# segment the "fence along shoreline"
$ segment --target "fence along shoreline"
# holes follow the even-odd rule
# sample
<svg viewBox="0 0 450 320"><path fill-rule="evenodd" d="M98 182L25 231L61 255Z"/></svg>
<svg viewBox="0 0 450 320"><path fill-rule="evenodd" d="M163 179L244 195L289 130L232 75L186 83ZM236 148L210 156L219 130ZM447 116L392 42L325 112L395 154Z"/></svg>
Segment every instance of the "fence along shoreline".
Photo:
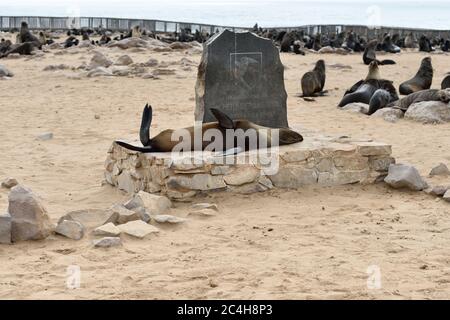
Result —
<svg viewBox="0 0 450 320"><path fill-rule="evenodd" d="M21 21L26 21L31 30L53 30L51 31L85 28L96 29L100 27L114 31L127 31L137 25L147 30L157 33L167 33L180 32L181 29L187 28L195 32L195 30L203 31L211 34L221 30L228 29L236 32L252 30L248 28L197 23L169 21L164 20L136 19L97 17L53 17L31 16L0 16L0 31L9 31L20 28ZM392 27L384 26L373 28L362 25L350 25L331 24L327 25L309 25L290 27L264 27L264 29L272 29L290 31L303 31L308 34L314 34L318 33L327 34L353 30L356 33L370 38L387 33L405 35L411 32L416 35L424 34L429 37L450 38L450 30L439 30L419 28Z"/></svg>

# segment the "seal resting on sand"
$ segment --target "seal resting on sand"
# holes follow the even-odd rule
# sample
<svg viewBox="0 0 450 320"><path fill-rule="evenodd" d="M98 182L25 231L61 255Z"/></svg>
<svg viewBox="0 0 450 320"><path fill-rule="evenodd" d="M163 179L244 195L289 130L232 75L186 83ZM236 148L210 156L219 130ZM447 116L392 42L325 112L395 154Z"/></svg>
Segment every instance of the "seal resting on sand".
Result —
<svg viewBox="0 0 450 320"><path fill-rule="evenodd" d="M317 61L314 69L304 74L301 80L301 85L303 93L303 97L311 97L323 92L324 84L325 86L326 75L325 64L324 60Z"/></svg>
<svg viewBox="0 0 450 320"><path fill-rule="evenodd" d="M407 81L402 83L399 88L400 94L405 95L409 95L409 94L423 90L430 89L432 83L433 77L433 69L430 57L427 57L422 60L420 68L416 75L411 79Z"/></svg>
<svg viewBox="0 0 450 320"><path fill-rule="evenodd" d="M117 144L127 149L144 153L177 151L176 150L182 142L177 138L173 139L173 137L185 137L186 132L189 136L187 142L190 149L185 151L199 151L204 150L211 145L211 136L208 140L204 135L219 133L222 140L222 150L216 150L214 151L241 150L249 150L262 147L262 148L271 147L271 142L272 130L279 131L279 145L285 145L297 143L303 141L303 137L299 133L287 128L275 129L259 126L247 120L233 120L222 112L216 109L210 109L218 121L216 122L204 123L200 128L193 127L177 130L168 129L163 131L153 138L150 138L150 129L152 118L152 108L147 104L144 109L142 117L140 132L140 140L143 146L135 146L122 141L116 141ZM198 146L194 140L196 130L201 130L201 142ZM254 130L256 140L254 145L247 135L252 133L251 130ZM233 130L234 135L227 134L229 130ZM213 135L215 144L217 136ZM261 137L266 138L261 141Z"/></svg>
<svg viewBox="0 0 450 320"><path fill-rule="evenodd" d="M377 61L372 61L369 66L369 72L365 80L361 80L354 85L347 91L338 106L343 107L350 103L359 102L369 104L375 92L379 89L383 89L390 94L390 101L394 101L398 100L398 96L395 88L392 81L386 80L381 78Z"/></svg>

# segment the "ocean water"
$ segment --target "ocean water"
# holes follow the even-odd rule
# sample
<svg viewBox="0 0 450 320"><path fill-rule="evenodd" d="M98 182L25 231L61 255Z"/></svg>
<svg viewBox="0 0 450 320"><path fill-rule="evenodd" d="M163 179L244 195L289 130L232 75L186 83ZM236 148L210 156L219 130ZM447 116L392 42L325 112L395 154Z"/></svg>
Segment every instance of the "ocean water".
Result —
<svg viewBox="0 0 450 320"><path fill-rule="evenodd" d="M155 19L190 22L242 27L252 27L256 22L263 27L295 26L311 24L345 24L393 26L450 30L450 1L440 0L423 1L391 0L360 1L352 0L335 1L329 0L315 1L293 0L196 0L192 1L172 0L75 0L38 0L0 0L0 15L27 15L66 16L70 15Z"/></svg>

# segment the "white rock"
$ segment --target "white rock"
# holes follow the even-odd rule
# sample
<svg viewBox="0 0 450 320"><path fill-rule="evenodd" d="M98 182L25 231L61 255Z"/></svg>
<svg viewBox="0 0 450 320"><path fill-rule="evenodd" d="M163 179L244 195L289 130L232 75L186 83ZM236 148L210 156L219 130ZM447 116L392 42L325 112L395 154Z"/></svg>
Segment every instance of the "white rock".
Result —
<svg viewBox="0 0 450 320"><path fill-rule="evenodd" d="M119 228L112 223L108 223L104 225L97 228L93 231L93 234L96 236L109 237L117 237L120 235L121 231Z"/></svg>
<svg viewBox="0 0 450 320"><path fill-rule="evenodd" d="M15 75L7 69L4 65L0 65L0 77L12 77Z"/></svg>
<svg viewBox="0 0 450 320"><path fill-rule="evenodd" d="M99 52L96 52L92 58L90 62L89 68L92 69L99 68L97 67L102 67L106 68L112 65L114 63L103 54Z"/></svg>
<svg viewBox="0 0 450 320"><path fill-rule="evenodd" d="M112 72L103 67L98 67L89 71L86 75L88 77L94 77L109 76L113 76Z"/></svg>
<svg viewBox="0 0 450 320"><path fill-rule="evenodd" d="M335 49L330 46L324 46L326 47L322 47L318 52L321 54L327 54L334 53L335 51Z"/></svg>
<svg viewBox="0 0 450 320"><path fill-rule="evenodd" d="M170 176L167 180L166 184L169 189L178 190L203 190L201 191L214 190L224 189L227 187L222 176L214 176L207 174L196 174L191 176L182 175Z"/></svg>
<svg viewBox="0 0 450 320"><path fill-rule="evenodd" d="M348 104L341 108L342 110L357 113L367 114L369 110L369 105L367 104L356 102L357 103L352 103Z"/></svg>
<svg viewBox="0 0 450 320"><path fill-rule="evenodd" d="M446 165L442 163L440 163L440 164L432 169L430 173L430 176L446 176L450 175L450 171Z"/></svg>
<svg viewBox="0 0 450 320"><path fill-rule="evenodd" d="M56 233L66 237L70 239L77 240L81 240L84 236L84 228L82 224L76 221L70 220L64 220L60 222L59 222L55 230Z"/></svg>
<svg viewBox="0 0 450 320"><path fill-rule="evenodd" d="M388 176L384 180L387 184L396 189L401 188L407 188L411 190L418 191L424 190L428 187L427 183L423 180L416 168L408 165L400 164L391 164L389 168Z"/></svg>
<svg viewBox="0 0 450 320"><path fill-rule="evenodd" d="M377 110L373 115L372 113L372 117L378 117L382 118L386 121L393 123L397 122L400 119L404 117L404 113L401 110L393 108L384 108Z"/></svg>
<svg viewBox="0 0 450 320"><path fill-rule="evenodd" d="M197 203L199 204L194 204L193 203L192 208L198 210L207 209L211 209L217 211L218 211L218 207L217 204L207 203Z"/></svg>
<svg viewBox="0 0 450 320"><path fill-rule="evenodd" d="M213 209L200 209L202 210L198 210L190 212L189 212L188 216L206 217L212 217L216 215L217 213L217 211Z"/></svg>
<svg viewBox="0 0 450 320"><path fill-rule="evenodd" d="M115 63L115 65L122 66L127 66L133 63L133 60L127 55L123 55L119 57Z"/></svg>
<svg viewBox="0 0 450 320"><path fill-rule="evenodd" d="M137 47L141 48L145 48L149 46L149 42L145 40L138 38L128 38L118 41L113 41L106 46L111 47L118 47L122 49L136 48Z"/></svg>
<svg viewBox="0 0 450 320"><path fill-rule="evenodd" d="M142 191L140 191L129 201L124 205L127 209L131 210L135 208L142 207L146 209L150 214L155 215L160 215L165 213L171 208L172 204L170 200L166 197L152 194Z"/></svg>
<svg viewBox="0 0 450 320"><path fill-rule="evenodd" d="M430 188L425 191L430 194L435 196L440 197L444 196L445 193L449 190L450 190L450 186L437 186Z"/></svg>
<svg viewBox="0 0 450 320"><path fill-rule="evenodd" d="M83 225L87 229L93 229L103 225L107 223L115 221L117 217L114 213L109 210L95 210L90 209L86 210L82 210L70 212L65 215L59 219L58 223L59 223L65 220L69 220L76 221Z"/></svg>
<svg viewBox="0 0 450 320"><path fill-rule="evenodd" d="M144 222L140 220L138 221L134 221L121 225L117 227L124 233L131 236L142 239L151 234L158 233L159 231L157 228Z"/></svg>
<svg viewBox="0 0 450 320"><path fill-rule="evenodd" d="M114 221L110 221L116 224L124 224L131 221L140 220L140 215L136 212L128 209L122 205L116 205L111 208L114 217Z"/></svg>
<svg viewBox="0 0 450 320"><path fill-rule="evenodd" d="M31 190L19 185L11 189L9 196L9 204L8 211L12 219L12 242L31 240L41 240L47 238L53 230L53 226L51 223L46 210L39 199Z"/></svg>
<svg viewBox="0 0 450 320"><path fill-rule="evenodd" d="M145 66L150 67L154 67L158 65L158 60L153 58L150 58L145 64Z"/></svg>
<svg viewBox="0 0 450 320"><path fill-rule="evenodd" d="M10 214L8 213L2 213L4 214L0 214L0 244L10 244L11 242L11 235L12 219Z"/></svg>
<svg viewBox="0 0 450 320"><path fill-rule="evenodd" d="M439 123L450 122L450 105L442 102L436 101L426 101L413 104L409 107L405 114L405 118L408 119L424 123Z"/></svg>
<svg viewBox="0 0 450 320"><path fill-rule="evenodd" d="M5 188L10 189L15 186L18 185L18 181L15 178L9 177L3 181L1 185Z"/></svg>
<svg viewBox="0 0 450 320"><path fill-rule="evenodd" d="M187 220L182 218L170 215L157 215L152 217L155 222L163 224L164 223L177 224L185 222Z"/></svg>
<svg viewBox="0 0 450 320"><path fill-rule="evenodd" d="M47 141L53 139L53 133L49 132L48 133L44 133L37 136L37 139L43 141Z"/></svg>
<svg viewBox="0 0 450 320"><path fill-rule="evenodd" d="M450 202L450 190L446 190L448 191L444 194L443 199L448 202Z"/></svg>
<svg viewBox="0 0 450 320"><path fill-rule="evenodd" d="M112 67L111 68L111 72L116 76L127 76L131 74L131 71L129 67L125 66L114 66Z"/></svg>
<svg viewBox="0 0 450 320"><path fill-rule="evenodd" d="M102 248L106 248L120 246L122 245L122 242L120 238L118 237L104 237L104 238L96 240L93 240L93 243L94 247Z"/></svg>
<svg viewBox="0 0 450 320"><path fill-rule="evenodd" d="M253 166L242 166L235 168L232 172L224 176L224 180L227 185L238 186L253 182L260 176L260 170L256 168Z"/></svg>
<svg viewBox="0 0 450 320"><path fill-rule="evenodd" d="M87 40L83 40L85 41L80 41L80 42L77 47L80 48L93 48L96 46L92 45L91 41Z"/></svg>

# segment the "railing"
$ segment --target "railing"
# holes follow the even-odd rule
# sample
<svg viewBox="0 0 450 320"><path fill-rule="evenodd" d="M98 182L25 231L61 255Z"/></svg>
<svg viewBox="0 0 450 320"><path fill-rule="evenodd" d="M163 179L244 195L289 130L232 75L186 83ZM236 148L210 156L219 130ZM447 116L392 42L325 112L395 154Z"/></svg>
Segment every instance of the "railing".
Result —
<svg viewBox="0 0 450 320"><path fill-rule="evenodd" d="M0 16L0 30L7 31L15 29L19 29L22 21L26 21L32 30L65 30L75 28L88 28L93 29L102 28L115 31L126 31L138 25L147 30L158 33L177 32L185 28L189 29L193 32L198 31L210 33L210 34L227 29L234 31L240 31L251 30L247 28L202 24L198 23L180 22L157 20L133 19L112 18L98 17L46 17ZM295 30L299 31L302 30L308 34L314 34L318 33L327 34L335 33L352 30L359 35L365 35L368 39L376 37L385 33L405 35L411 32L417 36L423 34L428 36L450 38L450 30L434 30L415 28L390 27L370 28L368 26L356 25L304 25L306 26L264 28L291 31Z"/></svg>
<svg viewBox="0 0 450 320"><path fill-rule="evenodd" d="M96 29L101 28L116 31L127 31L138 25L142 28L150 31L159 33L174 32L178 32L185 28L189 28L194 32L197 30L201 32L206 32L212 34L218 30L221 31L225 29L236 31L243 31L249 29L234 27L182 22L155 20L133 19L94 17L34 17L14 16L8 17L4 16L0 16L0 30L7 31L20 28L22 21L27 21L30 30L66 30L75 28L78 29L83 28Z"/></svg>

